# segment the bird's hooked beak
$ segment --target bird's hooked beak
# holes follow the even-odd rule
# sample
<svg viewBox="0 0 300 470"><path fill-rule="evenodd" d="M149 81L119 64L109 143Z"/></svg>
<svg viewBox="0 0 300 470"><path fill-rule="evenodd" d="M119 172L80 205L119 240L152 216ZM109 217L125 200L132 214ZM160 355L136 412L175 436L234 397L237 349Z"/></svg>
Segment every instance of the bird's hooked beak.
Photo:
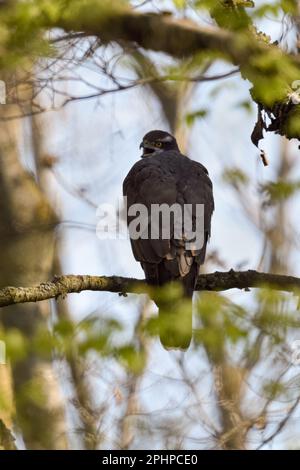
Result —
<svg viewBox="0 0 300 470"><path fill-rule="evenodd" d="M157 150L156 147L149 144L148 143L146 144L143 142L142 141L139 147L141 149L142 147L143 151L143 154L142 152L141 158L144 158L149 156L155 152Z"/></svg>
<svg viewBox="0 0 300 470"><path fill-rule="evenodd" d="M140 149L144 149L143 150L141 157L142 158L144 158L146 155L146 149L144 143L145 142L141 142L140 146L139 147Z"/></svg>

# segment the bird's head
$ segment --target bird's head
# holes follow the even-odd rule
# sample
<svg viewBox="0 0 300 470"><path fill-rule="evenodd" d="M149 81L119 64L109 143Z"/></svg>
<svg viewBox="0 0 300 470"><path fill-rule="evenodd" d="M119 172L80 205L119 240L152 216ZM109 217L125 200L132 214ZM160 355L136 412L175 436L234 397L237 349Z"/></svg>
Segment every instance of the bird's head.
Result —
<svg viewBox="0 0 300 470"><path fill-rule="evenodd" d="M178 145L176 139L172 135L167 132L159 130L154 130L147 133L143 138L143 140L139 147L144 149L143 150L142 158L149 157L156 155L164 151L175 150L179 151Z"/></svg>

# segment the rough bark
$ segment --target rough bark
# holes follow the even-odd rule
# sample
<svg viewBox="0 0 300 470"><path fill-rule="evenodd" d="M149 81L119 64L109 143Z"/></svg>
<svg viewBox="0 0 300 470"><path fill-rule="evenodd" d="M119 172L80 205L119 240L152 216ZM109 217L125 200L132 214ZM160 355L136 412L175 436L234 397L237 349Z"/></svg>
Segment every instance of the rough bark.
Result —
<svg viewBox="0 0 300 470"><path fill-rule="evenodd" d="M21 284L27 286L39 282L51 273L54 241L54 230L56 218L46 198L40 191L33 178L23 167L20 161L18 149L21 143L22 130L21 121L2 122L0 133L0 181L1 195L0 208L1 226L0 230L1 260L0 286ZM65 419L60 389L50 356L41 358L37 352L32 352L21 360L12 362L14 397L16 405L16 420L21 429L26 447L32 449L58 449L66 447ZM0 315L0 320L5 330L18 329L29 342L40 328L46 328L49 309L49 303L35 305L15 305L3 310ZM0 112L3 117L12 110L12 104L0 107Z"/></svg>
<svg viewBox="0 0 300 470"><path fill-rule="evenodd" d="M6 426L4 422L0 419L0 450L16 450L15 441L15 440L11 432Z"/></svg>
<svg viewBox="0 0 300 470"><path fill-rule="evenodd" d="M38 285L31 287L5 287L0 290L0 306L4 307L9 305L32 302L37 302L53 298L64 297L70 293L77 293L88 290L93 291L106 291L118 293L122 295L126 295L126 293L145 293L148 289L144 280L114 276L109 277L103 276L77 275L64 275L62 276L56 276L52 281L44 282ZM255 288L264 286L277 290L297 293L300 288L300 278L291 276L279 275L258 272L253 270L243 271L237 271L231 270L227 272L216 272L207 274L203 274L198 277L196 288L197 291L224 291L235 288L247 290L250 288Z"/></svg>

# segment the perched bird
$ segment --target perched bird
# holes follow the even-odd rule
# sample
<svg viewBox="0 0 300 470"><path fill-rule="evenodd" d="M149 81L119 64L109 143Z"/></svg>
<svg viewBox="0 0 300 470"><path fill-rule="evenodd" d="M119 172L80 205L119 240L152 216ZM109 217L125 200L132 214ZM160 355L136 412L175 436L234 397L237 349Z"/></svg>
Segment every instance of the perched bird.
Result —
<svg viewBox="0 0 300 470"><path fill-rule="evenodd" d="M162 324L160 328L160 341L167 348L175 348L188 349L192 336L192 297L200 267L204 263L207 243L211 232L211 219L214 208L212 184L205 166L181 154L176 139L170 133L159 130L153 130L145 135L140 146L143 150L142 158L130 170L123 183L123 195L127 197L127 205L128 209L134 204L142 204L150 210L153 205L166 204L171 207L175 203L184 208L188 203L191 210L193 228L196 228L196 205L200 204L204 205L203 244L199 247L193 245L193 239L188 239L186 231L183 226L175 238L176 215L170 219L170 235L164 239L160 229L158 238L151 237L153 219L149 216L146 221L148 236L131 237L131 245L135 259L141 263L148 285L162 286L172 281L178 281L182 284L184 296L190 300L189 307L182 309L177 318L184 316L184 323L177 328L173 321L174 317L169 328L165 328L166 306L158 301L159 313ZM135 218L127 212L127 225ZM168 305L170 315L176 306Z"/></svg>

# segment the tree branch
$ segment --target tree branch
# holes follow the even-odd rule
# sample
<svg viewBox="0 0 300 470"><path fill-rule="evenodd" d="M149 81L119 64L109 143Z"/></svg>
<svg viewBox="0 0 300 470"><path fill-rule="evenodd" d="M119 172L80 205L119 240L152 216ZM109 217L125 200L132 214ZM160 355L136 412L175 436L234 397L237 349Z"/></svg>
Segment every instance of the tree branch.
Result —
<svg viewBox="0 0 300 470"><path fill-rule="evenodd" d="M249 53L266 52L271 49L278 50L281 55L286 55L276 46L270 45L253 34L243 31L242 36L245 40L239 44L239 33L216 27L206 27L186 19L177 19L170 15L150 13L141 13L133 10L120 1L114 2L107 0L90 0L86 2L74 2L73 9L64 9L59 16L53 18L45 13L43 22L45 27L60 27L69 33L80 32L99 37L102 43L117 42L124 42L136 44L145 49L160 52L164 52L177 58L189 57L198 52L210 50L223 53L234 63L238 65L245 64L251 68L249 61ZM288 55L298 66L300 61L294 56Z"/></svg>
<svg viewBox="0 0 300 470"><path fill-rule="evenodd" d="M147 287L144 280L115 276L108 277L104 276L76 275L55 276L52 281L47 282L31 287L6 287L0 290L0 307L21 303L42 301L53 298L64 297L68 294L73 293L78 293L84 291L107 291L126 295L126 293L143 293L147 292ZM282 275L262 273L253 270L243 271L237 271L231 270L227 272L217 272L199 275L197 283L196 290L201 291L224 291L235 288L240 289L246 289L267 286L273 289L290 292L294 292L300 289L300 278Z"/></svg>
<svg viewBox="0 0 300 470"><path fill-rule="evenodd" d="M136 45L145 49L169 54L174 57L181 58L189 57L204 51L215 54L239 67L242 77L250 81L253 85L251 92L252 98L272 117L272 124L264 130L276 132L289 138L300 138L299 126L294 124L300 117L300 107L290 99L293 83L299 78L300 60L298 56L284 52L277 44L271 44L267 37L250 28L232 31L223 27L206 27L189 20L177 19L170 15L147 13L141 13L131 9L121 1L100 0L90 0L86 2L76 2L72 3L72 9L65 9L54 19L45 13L44 27L61 27L67 33L84 32L88 35L93 35L100 38L102 44L116 42L122 45L127 44ZM276 88L276 93L269 93L265 91L271 88Z"/></svg>
<svg viewBox="0 0 300 470"><path fill-rule="evenodd" d="M260 119L261 134L265 131L278 133L289 138L300 138L300 107L294 85L299 78L300 68L300 56L283 51L277 44L272 44L269 37L259 32L247 20L244 28L235 28L237 19L235 11L225 5L211 12L212 18L216 19L219 27L207 27L190 20L176 18L169 14L143 13L131 8L129 4L121 0L67 0L63 1L33 0L28 7L27 2L13 2L11 7L7 9L8 14L4 17L6 30L11 32L11 41L5 39L3 48L8 43L16 44L16 55L21 54L22 50L20 44L26 43L24 54L27 54L30 40L33 48L36 47L36 38L40 31L60 28L64 30L63 37L92 36L99 38L101 45L117 43L126 49L139 47L148 50L165 53L180 59L194 56L199 53L211 54L213 58L224 59L238 66L242 77L252 83L251 94L253 99L268 115L272 124L263 126ZM19 43L15 37L15 29L10 26L17 24ZM34 49L36 54L40 55L42 51ZM257 143L260 135L252 140Z"/></svg>
<svg viewBox="0 0 300 470"><path fill-rule="evenodd" d="M39 10L39 27L45 29L62 28L67 34L85 36L96 36L101 40L101 44L116 43L138 46L148 50L166 53L174 57L181 58L190 57L200 52L207 51L215 53L240 67L243 78L247 78L256 88L256 83L261 86L261 81L264 77L267 85L274 74L278 79L277 86L279 95L278 100L288 97L286 87L299 78L300 60L298 56L286 53L274 44L270 44L266 36L248 28L235 31L220 27L207 27L186 19L178 19L170 15L150 13L142 13L135 10L122 0L72 0L70 8L63 3L56 5L56 14L49 6L49 2L42 2L35 0ZM255 93L255 98L268 105L272 104L264 91ZM26 24L26 30L36 27L36 17L32 15ZM17 19L21 5L16 8L15 14Z"/></svg>

